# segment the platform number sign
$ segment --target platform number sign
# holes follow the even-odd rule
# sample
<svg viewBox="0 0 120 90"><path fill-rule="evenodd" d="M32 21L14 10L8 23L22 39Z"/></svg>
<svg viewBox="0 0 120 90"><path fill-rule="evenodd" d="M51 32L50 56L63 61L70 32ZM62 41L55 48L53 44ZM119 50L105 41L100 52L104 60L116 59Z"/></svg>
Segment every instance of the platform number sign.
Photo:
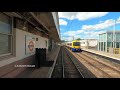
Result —
<svg viewBox="0 0 120 90"><path fill-rule="evenodd" d="M26 35L25 38L25 54L29 54L35 52L35 38L32 36L30 36Z"/></svg>

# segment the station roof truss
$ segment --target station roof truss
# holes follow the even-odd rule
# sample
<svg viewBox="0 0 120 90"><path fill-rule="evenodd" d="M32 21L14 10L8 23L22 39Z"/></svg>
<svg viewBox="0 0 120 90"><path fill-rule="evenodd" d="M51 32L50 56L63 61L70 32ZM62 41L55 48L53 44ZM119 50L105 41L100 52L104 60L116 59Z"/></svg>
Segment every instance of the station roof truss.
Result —
<svg viewBox="0 0 120 90"><path fill-rule="evenodd" d="M59 25L58 16L56 15L59 15L55 12L3 12L5 13L18 18L25 20L25 22L28 22L34 26L35 26L36 29L45 34L49 36L55 40L55 41L60 42L60 34Z"/></svg>
<svg viewBox="0 0 120 90"><path fill-rule="evenodd" d="M36 27L36 29L37 29L42 32L46 34L48 34L49 31L40 23L37 21L36 20L31 13L27 12L16 12L17 14L21 16L21 18L26 20L28 22Z"/></svg>

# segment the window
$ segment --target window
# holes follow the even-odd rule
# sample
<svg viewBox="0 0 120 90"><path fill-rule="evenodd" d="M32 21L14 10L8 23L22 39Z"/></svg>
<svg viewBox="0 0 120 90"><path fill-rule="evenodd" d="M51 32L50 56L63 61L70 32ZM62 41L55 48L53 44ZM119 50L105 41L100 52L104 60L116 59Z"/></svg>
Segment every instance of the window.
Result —
<svg viewBox="0 0 120 90"><path fill-rule="evenodd" d="M107 36L108 42L112 42L113 40L113 35L112 34L108 34Z"/></svg>
<svg viewBox="0 0 120 90"><path fill-rule="evenodd" d="M73 46L80 46L80 42L73 42Z"/></svg>
<svg viewBox="0 0 120 90"><path fill-rule="evenodd" d="M106 49L106 42L102 42L104 43L104 52Z"/></svg>
<svg viewBox="0 0 120 90"><path fill-rule="evenodd" d="M103 42L101 42L101 51L103 51Z"/></svg>
<svg viewBox="0 0 120 90"><path fill-rule="evenodd" d="M7 14L0 13L0 55L11 53L12 47L11 49L12 44L11 46L12 42L11 44L12 40L12 24L11 24L12 22L12 18L6 15Z"/></svg>
<svg viewBox="0 0 120 90"><path fill-rule="evenodd" d="M119 42L120 42L120 33L117 33L116 36L116 41Z"/></svg>
<svg viewBox="0 0 120 90"><path fill-rule="evenodd" d="M118 42L116 42L116 48L120 48L119 45L120 43Z"/></svg>
<svg viewBox="0 0 120 90"><path fill-rule="evenodd" d="M36 41L38 41L38 38L36 38Z"/></svg>

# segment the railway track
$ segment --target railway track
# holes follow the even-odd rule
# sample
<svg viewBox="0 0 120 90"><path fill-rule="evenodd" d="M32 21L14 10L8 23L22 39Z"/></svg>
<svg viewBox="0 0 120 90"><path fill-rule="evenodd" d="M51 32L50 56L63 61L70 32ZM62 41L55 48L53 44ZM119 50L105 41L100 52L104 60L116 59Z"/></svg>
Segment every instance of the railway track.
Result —
<svg viewBox="0 0 120 90"><path fill-rule="evenodd" d="M60 47L60 50L55 64L53 68L54 68L52 72L51 73L50 78L63 78L63 71L62 58L62 52L61 54L62 51Z"/></svg>
<svg viewBox="0 0 120 90"><path fill-rule="evenodd" d="M98 71L98 74L101 74L100 77L111 78L120 78L120 71L117 69L116 69L109 65L104 63L105 62L101 62L99 59L99 61L95 59L91 56L88 55L84 53L74 53L80 58L78 59L84 60L84 62L91 66L91 67L95 69L93 70L96 70L96 76Z"/></svg>
<svg viewBox="0 0 120 90"><path fill-rule="evenodd" d="M73 59L70 55L66 49L64 49L64 57L63 62L64 70L64 74L65 78L84 78L84 76L79 69L79 65L76 61L75 63L75 59L74 61Z"/></svg>
<svg viewBox="0 0 120 90"><path fill-rule="evenodd" d="M119 71L120 71L120 64L109 59L109 60L99 56L94 55L94 54L83 51L82 54L84 54L88 56L91 56L96 60L109 66Z"/></svg>
<svg viewBox="0 0 120 90"><path fill-rule="evenodd" d="M54 69L52 73L51 78L84 78L83 74L80 72L78 63L74 61L70 55L69 54L69 53L65 48L61 47L61 49L59 53L58 58L54 67Z"/></svg>

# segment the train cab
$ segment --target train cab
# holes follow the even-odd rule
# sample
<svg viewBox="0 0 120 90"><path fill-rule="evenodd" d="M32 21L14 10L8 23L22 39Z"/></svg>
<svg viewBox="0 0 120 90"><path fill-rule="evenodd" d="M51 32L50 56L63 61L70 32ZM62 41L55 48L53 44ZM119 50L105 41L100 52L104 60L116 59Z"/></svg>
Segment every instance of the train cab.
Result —
<svg viewBox="0 0 120 90"><path fill-rule="evenodd" d="M74 52L75 51L81 51L80 45L80 41L79 40L76 40L72 41L72 46L71 50Z"/></svg>

